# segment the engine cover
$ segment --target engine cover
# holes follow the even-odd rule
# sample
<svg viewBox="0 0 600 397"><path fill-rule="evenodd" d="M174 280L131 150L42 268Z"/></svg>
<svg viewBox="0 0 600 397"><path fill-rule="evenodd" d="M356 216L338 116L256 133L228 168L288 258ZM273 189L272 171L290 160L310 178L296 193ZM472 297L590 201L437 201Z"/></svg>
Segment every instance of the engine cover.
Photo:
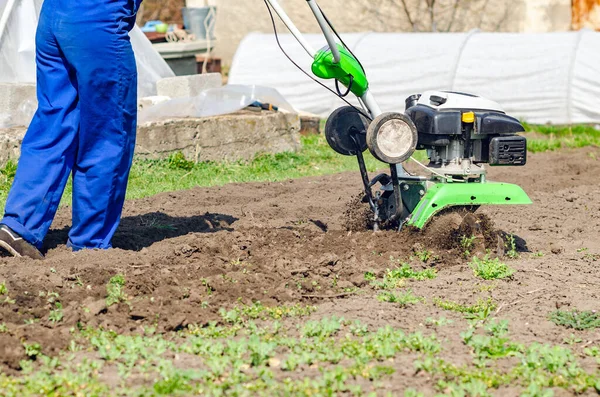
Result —
<svg viewBox="0 0 600 397"><path fill-rule="evenodd" d="M525 131L519 120L507 115L497 103L483 98L467 94L448 92L429 91L421 95L412 96L407 99L407 106L406 113L413 121L417 128L419 136L423 135L421 143L426 146L446 146L447 144L440 135L462 135L462 113L474 111L476 118L475 133L484 135L503 134L514 134Z"/></svg>
<svg viewBox="0 0 600 397"><path fill-rule="evenodd" d="M418 137L417 150L427 150L431 167L439 169L446 175L469 175L474 178L485 171L471 165L481 164L519 166L525 164L527 147L526 139L515 134L526 131L518 120L506 114L498 103L476 96L462 93L441 91L428 91L423 94L410 96L406 101L406 114L413 122L417 129Z"/></svg>

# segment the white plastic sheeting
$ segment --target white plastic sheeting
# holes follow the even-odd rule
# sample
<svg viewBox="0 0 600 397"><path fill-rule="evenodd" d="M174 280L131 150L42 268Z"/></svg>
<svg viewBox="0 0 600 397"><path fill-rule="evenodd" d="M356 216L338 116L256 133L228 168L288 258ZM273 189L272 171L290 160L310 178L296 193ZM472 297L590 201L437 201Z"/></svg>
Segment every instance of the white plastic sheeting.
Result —
<svg viewBox="0 0 600 397"><path fill-rule="evenodd" d="M367 33L342 35L347 44L359 58L367 71L373 92L383 111L403 111L405 97L428 90L449 90L473 93L499 102L509 114L532 123L547 124L600 123L600 33L583 30L578 32L531 34L470 32L445 34L421 33ZM252 33L244 39L234 58L229 77L230 84L256 84L275 88L297 109L325 116L343 103L294 67L281 52L272 34ZM312 61L290 34L280 35L280 41L290 56L309 73ZM320 34L306 35L307 40L317 49L326 43Z"/></svg>
<svg viewBox="0 0 600 397"><path fill-rule="evenodd" d="M195 97L176 98L142 109L138 115L138 122L142 124L169 118L206 117L232 113L245 108L257 101L274 105L280 109L289 112L295 112L291 105L275 89L266 87L239 85L227 85L223 87L205 90Z"/></svg>
<svg viewBox="0 0 600 397"><path fill-rule="evenodd" d="M0 82L7 83L35 83L35 36L39 13L43 0L0 0L0 14L6 22L4 29L0 31ZM174 76L173 72L164 60L153 48L150 42L136 25L130 35L132 44L136 57L138 73L138 96L143 97L156 95L156 83L159 79Z"/></svg>

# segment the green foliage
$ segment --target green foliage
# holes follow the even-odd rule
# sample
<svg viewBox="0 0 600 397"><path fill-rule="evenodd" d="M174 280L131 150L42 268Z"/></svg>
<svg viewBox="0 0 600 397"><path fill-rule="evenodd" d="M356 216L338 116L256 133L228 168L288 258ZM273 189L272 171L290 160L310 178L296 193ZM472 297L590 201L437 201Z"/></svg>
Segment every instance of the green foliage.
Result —
<svg viewBox="0 0 600 397"><path fill-rule="evenodd" d="M24 346L26 355L31 358L36 358L36 357L41 355L41 345L38 343L34 343L30 344L24 343L23 346Z"/></svg>
<svg viewBox="0 0 600 397"><path fill-rule="evenodd" d="M195 163L186 159L182 152L179 152L172 154L168 157L167 162L167 167L172 170L179 170L190 171L195 167Z"/></svg>
<svg viewBox="0 0 600 397"><path fill-rule="evenodd" d="M302 334L307 337L329 337L333 335L337 334L341 327L343 321L344 320L336 317L329 318L325 318L319 321L307 321L303 328Z"/></svg>
<svg viewBox="0 0 600 397"><path fill-rule="evenodd" d="M558 310L550 313L550 320L559 325L577 330L585 330L597 328L600 328L600 315L594 311L577 311L579 310L567 311Z"/></svg>
<svg viewBox="0 0 600 397"><path fill-rule="evenodd" d="M557 150L563 148L578 148L590 146L599 146L600 142L600 131L593 126L583 125L564 126L542 125L533 125L525 124L525 127L528 132L534 132L538 135L534 138L528 137L528 150L531 152L539 152Z"/></svg>
<svg viewBox="0 0 600 397"><path fill-rule="evenodd" d="M427 318L425 322L428 326L429 325L437 327L440 327L452 324L454 322L451 320L449 320L444 317L440 317L439 319Z"/></svg>
<svg viewBox="0 0 600 397"><path fill-rule="evenodd" d="M434 298L434 305L435 305L445 310L458 312L464 314L466 319L475 323L482 322L488 319L492 312L492 311L496 309L496 305L490 297L486 301L478 300L477 304L471 306L460 304L456 302Z"/></svg>
<svg viewBox="0 0 600 397"><path fill-rule="evenodd" d="M222 308L220 312L221 317L227 322L232 324L245 322L249 320L255 320L257 319L266 320L270 319L277 320L284 318L297 317L302 317L307 316L316 311L316 307L312 306L292 305L269 307L263 305L259 302L256 302L249 306L240 306L228 311Z"/></svg>
<svg viewBox="0 0 600 397"><path fill-rule="evenodd" d="M64 317L63 312L63 305L59 302L55 302L55 307L54 309L50 311L48 319L50 320L48 321L54 322L54 323L62 321L63 317Z"/></svg>
<svg viewBox="0 0 600 397"><path fill-rule="evenodd" d="M424 301L424 298L415 296L411 290L402 293L401 292L385 291L381 292L377 297L379 301L399 304L401 306L406 306L410 304L416 304Z"/></svg>
<svg viewBox="0 0 600 397"><path fill-rule="evenodd" d="M465 344L471 347L476 358L476 365L481 366L485 366L488 360L495 360L501 358L510 357L518 355L523 349L521 345L511 342L508 336L508 321L491 321L485 328L485 335L476 334L476 329L472 328L461 334Z"/></svg>
<svg viewBox="0 0 600 397"><path fill-rule="evenodd" d="M471 256L471 250L477 237L473 236L461 236L461 240L460 243L464 256L467 257Z"/></svg>
<svg viewBox="0 0 600 397"><path fill-rule="evenodd" d="M123 275L119 274L112 277L109 281L106 287L107 293L106 303L108 307L121 302L126 302L127 298L124 291L125 279Z"/></svg>
<svg viewBox="0 0 600 397"><path fill-rule="evenodd" d="M6 295L8 294L8 290L6 286L6 282L4 280L1 284L0 282L0 295Z"/></svg>
<svg viewBox="0 0 600 397"><path fill-rule="evenodd" d="M3 166L5 167L0 168L0 187L2 190L9 189L16 174L17 168L17 164L10 160Z"/></svg>
<svg viewBox="0 0 600 397"><path fill-rule="evenodd" d="M412 279L420 281L430 279L434 279L437 275L435 269L428 269L421 271L416 271L412 269L410 265L406 263L392 270L388 269L382 280L377 280L372 273L365 273L365 279L370 280L373 287L382 290L391 290L402 287L405 279Z"/></svg>
<svg viewBox="0 0 600 397"><path fill-rule="evenodd" d="M597 374L585 371L572 351L558 346L535 345L523 346L508 339L508 322L491 320L483 327L472 327L462 334L463 342L470 348L472 361L455 365L444 360L455 357L453 349L447 350L434 334L408 333L388 326L373 330L358 321L348 322L336 317L326 318L296 326L286 326L267 316L263 321L258 315L259 325L252 320L221 326L214 323L204 326L197 326L167 335L157 334L155 329L147 328L140 334L120 335L114 332L100 329L88 329L72 334L78 343L71 343L70 352L52 358L44 356L39 345L25 345L27 353L33 360L21 362L23 370L17 374L0 373L0 389L6 397L49 395L204 395L208 396L297 395L301 396L366 395L367 390L377 395L385 395L397 367L411 360L428 390L433 386L440 394L454 396L486 396L503 392L506 387L522 387L521 394L528 396L547 396L550 388L563 389L571 394L586 392L597 387ZM111 378L110 385L99 375L114 370L116 379ZM600 354L598 348L591 347L585 351L591 358ZM421 396L415 389L406 390L406 396ZM280 376L277 369L289 373Z"/></svg>
<svg viewBox="0 0 600 397"><path fill-rule="evenodd" d="M8 329L5 323L0 323L0 333L7 333L8 331Z"/></svg>
<svg viewBox="0 0 600 397"><path fill-rule="evenodd" d="M414 255L415 255L417 259L424 263L428 263L431 260L438 260L439 258L430 251L426 249L422 249L424 250L419 250L415 251Z"/></svg>
<svg viewBox="0 0 600 397"><path fill-rule="evenodd" d="M516 243L514 235L513 236L512 234L507 236L507 239L506 244L508 249L506 252L506 256L507 256L512 259L516 259L520 256L517 250Z"/></svg>
<svg viewBox="0 0 600 397"><path fill-rule="evenodd" d="M511 276L514 274L515 270L511 268L507 265L503 263L497 258L491 259L488 254L482 259L474 256L470 265L473 269L475 275L485 280L490 280L506 278Z"/></svg>

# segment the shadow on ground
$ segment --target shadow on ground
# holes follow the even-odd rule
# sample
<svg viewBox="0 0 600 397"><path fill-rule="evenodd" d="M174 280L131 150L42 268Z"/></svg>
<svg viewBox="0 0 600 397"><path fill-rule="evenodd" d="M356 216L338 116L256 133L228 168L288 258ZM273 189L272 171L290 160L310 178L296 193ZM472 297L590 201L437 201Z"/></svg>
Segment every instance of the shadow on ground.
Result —
<svg viewBox="0 0 600 397"><path fill-rule="evenodd" d="M183 217L173 217L161 212L155 212L137 216L123 218L119 227L113 239L114 248L133 251L139 251L156 243L164 240L174 238L192 233L213 233L224 230L233 231L232 225L239 219L229 215L208 213L201 216ZM48 251L66 243L68 239L69 227L57 230L51 230L46 237L43 252Z"/></svg>

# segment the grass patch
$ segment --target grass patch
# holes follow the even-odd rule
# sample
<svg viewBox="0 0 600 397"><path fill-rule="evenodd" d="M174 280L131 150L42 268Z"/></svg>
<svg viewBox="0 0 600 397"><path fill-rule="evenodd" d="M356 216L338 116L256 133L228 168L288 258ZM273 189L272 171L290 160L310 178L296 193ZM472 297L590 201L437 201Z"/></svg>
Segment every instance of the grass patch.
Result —
<svg viewBox="0 0 600 397"><path fill-rule="evenodd" d="M483 258L473 257L472 261L470 264L473 270L475 275L485 280L490 280L506 278L511 276L514 274L515 270L511 268L497 258L492 259L487 255Z"/></svg>
<svg viewBox="0 0 600 397"><path fill-rule="evenodd" d="M199 187L221 186L230 183L261 182L274 182L296 178L331 174L347 171L358 171L358 165L355 157L338 155L328 146L324 135L301 136L302 149L295 153L265 154L258 156L251 161L223 162L207 162L195 163L184 157L181 153L175 154L164 160L134 160L130 175L127 193L127 200L142 198L165 192L184 190ZM0 209L3 210L5 201L16 171L16 163L10 162L0 169ZM365 157L367 168L372 172L384 168L385 164L378 161L366 150ZM72 189L69 181L61 205L70 204ZM423 160L424 153L420 153L419 158Z"/></svg>
<svg viewBox="0 0 600 397"><path fill-rule="evenodd" d="M600 328L600 315L594 311L577 311L579 310L567 311L558 310L551 313L550 318L551 321L558 325L577 330L586 330Z"/></svg>
<svg viewBox="0 0 600 397"><path fill-rule="evenodd" d="M295 153L266 154L258 156L251 161L225 162L203 162L197 164L184 157L181 153L175 154L164 160L145 160L135 159L131 170L127 194L127 200L143 198L164 192L190 189L198 186L203 187L219 186L230 183L261 182L273 182L309 176L317 176L337 173L345 171L359 171L355 157L342 156L334 152L328 145L323 135L301 136L302 149ZM590 126L582 126L563 127L526 125L527 132L536 133L536 137L529 137L529 152L539 152L564 148L573 148L589 146L600 146L600 131ZM3 211L6 198L16 172L16 163L10 162L0 169L0 210ZM367 150L365 156L367 167L370 172L385 168L385 164L374 159ZM70 204L72 188L69 181L61 205ZM427 161L425 151L418 151L414 156L421 161Z"/></svg>
<svg viewBox="0 0 600 397"><path fill-rule="evenodd" d="M528 139L528 151L535 153L540 152L557 150L563 148L578 148L592 146L600 146L600 130L593 126L585 125L563 126L541 125L531 125L524 123L525 128L528 133L537 133L536 137L532 138L525 135Z"/></svg>

